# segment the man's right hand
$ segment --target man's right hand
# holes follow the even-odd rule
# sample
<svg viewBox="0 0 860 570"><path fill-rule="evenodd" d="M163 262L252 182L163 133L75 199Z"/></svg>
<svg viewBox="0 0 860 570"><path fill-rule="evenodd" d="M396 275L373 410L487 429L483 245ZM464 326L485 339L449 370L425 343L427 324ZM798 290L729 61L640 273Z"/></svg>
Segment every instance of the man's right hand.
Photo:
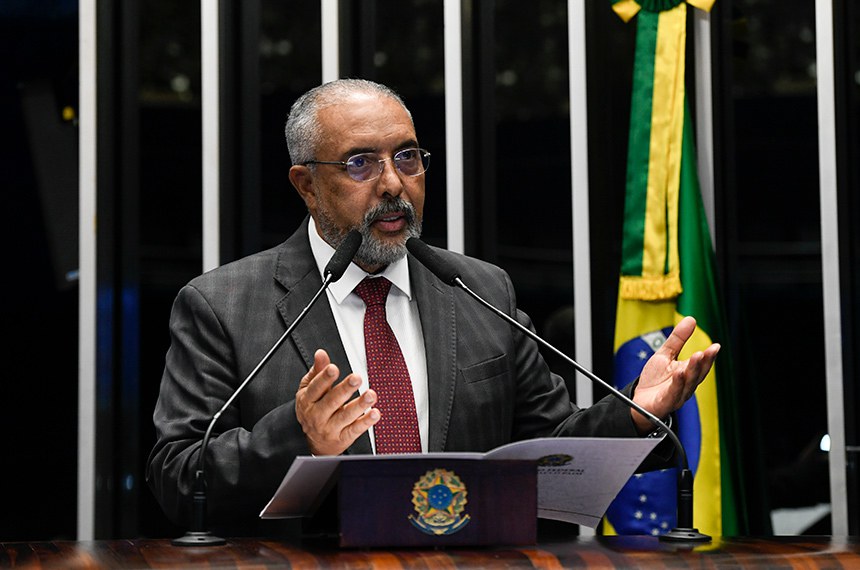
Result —
<svg viewBox="0 0 860 570"><path fill-rule="evenodd" d="M301 381L296 396L296 414L305 434L312 454L317 455L337 455L343 452L360 436L380 420L380 411L372 407L376 402L377 397L374 391L369 389L359 397L350 401L351 396L357 391L361 384L361 378L352 373L339 383L335 384L339 374L337 366L331 363L328 354L320 348L314 355L314 364Z"/></svg>

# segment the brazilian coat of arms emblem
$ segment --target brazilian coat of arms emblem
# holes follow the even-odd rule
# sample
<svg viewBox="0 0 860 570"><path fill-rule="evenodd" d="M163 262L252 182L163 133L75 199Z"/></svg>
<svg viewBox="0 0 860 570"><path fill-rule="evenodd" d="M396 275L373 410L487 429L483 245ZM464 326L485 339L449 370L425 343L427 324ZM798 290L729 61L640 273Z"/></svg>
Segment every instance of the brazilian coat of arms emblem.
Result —
<svg viewBox="0 0 860 570"><path fill-rule="evenodd" d="M469 522L470 518L468 514L462 514L467 502L467 490L465 485L454 472L443 469L437 469L427 472L413 485L412 502L417 515L409 515L410 522L419 530L430 535L448 535L458 532Z"/></svg>

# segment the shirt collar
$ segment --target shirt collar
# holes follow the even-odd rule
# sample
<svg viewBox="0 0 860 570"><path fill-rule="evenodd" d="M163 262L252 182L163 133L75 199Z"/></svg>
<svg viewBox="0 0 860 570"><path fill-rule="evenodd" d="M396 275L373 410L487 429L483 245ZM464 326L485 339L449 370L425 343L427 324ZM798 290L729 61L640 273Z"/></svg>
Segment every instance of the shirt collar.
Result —
<svg viewBox="0 0 860 570"><path fill-rule="evenodd" d="M340 305L360 282L369 274L354 263L350 263L340 280L331 284L329 290L336 302ZM376 277L384 276L396 287L405 294L408 299L412 299L407 258L404 254L404 256L386 267L381 273L372 275ZM315 221L311 218L308 224L308 232L311 248L320 276L323 277L323 272L335 250L317 233Z"/></svg>

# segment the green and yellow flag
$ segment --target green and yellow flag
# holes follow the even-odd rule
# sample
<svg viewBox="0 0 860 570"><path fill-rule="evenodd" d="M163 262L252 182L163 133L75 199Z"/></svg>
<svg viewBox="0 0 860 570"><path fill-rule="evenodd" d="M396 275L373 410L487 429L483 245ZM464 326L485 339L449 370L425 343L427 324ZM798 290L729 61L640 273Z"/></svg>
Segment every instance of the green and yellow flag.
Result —
<svg viewBox="0 0 860 570"><path fill-rule="evenodd" d="M714 0L617 0L612 7L626 21L638 17L628 155L624 231L615 338L615 384L622 387L637 377L647 359L665 341L673 326L685 315L695 316L699 326L679 357L685 359L710 345L713 340L725 343L723 319L715 287L714 256L699 189L692 134L685 94L686 3L709 11ZM722 397L733 392L728 350L722 350L715 366L689 402L676 414L677 429L695 477L694 526L713 537L738 533L731 459L726 452L726 441L731 438L731 422L721 419L732 402ZM661 534L675 527L677 470L673 469L634 476L608 510L606 532L624 534Z"/></svg>

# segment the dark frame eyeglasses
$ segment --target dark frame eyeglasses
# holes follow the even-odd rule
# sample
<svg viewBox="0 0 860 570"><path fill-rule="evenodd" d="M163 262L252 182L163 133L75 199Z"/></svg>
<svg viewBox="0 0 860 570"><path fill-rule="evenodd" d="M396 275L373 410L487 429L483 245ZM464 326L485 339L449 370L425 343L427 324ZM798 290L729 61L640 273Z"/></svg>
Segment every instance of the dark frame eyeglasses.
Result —
<svg viewBox="0 0 860 570"><path fill-rule="evenodd" d="M310 160L300 164L304 166L313 164L328 165L338 165L344 167L348 175L354 180L360 182L365 182L377 179L383 173L385 162L393 160L394 165L398 171L406 176L414 177L424 173L429 167L430 153L422 148L412 147L399 150L391 158L382 158L378 153L364 153L353 155L345 161L326 161Z"/></svg>

